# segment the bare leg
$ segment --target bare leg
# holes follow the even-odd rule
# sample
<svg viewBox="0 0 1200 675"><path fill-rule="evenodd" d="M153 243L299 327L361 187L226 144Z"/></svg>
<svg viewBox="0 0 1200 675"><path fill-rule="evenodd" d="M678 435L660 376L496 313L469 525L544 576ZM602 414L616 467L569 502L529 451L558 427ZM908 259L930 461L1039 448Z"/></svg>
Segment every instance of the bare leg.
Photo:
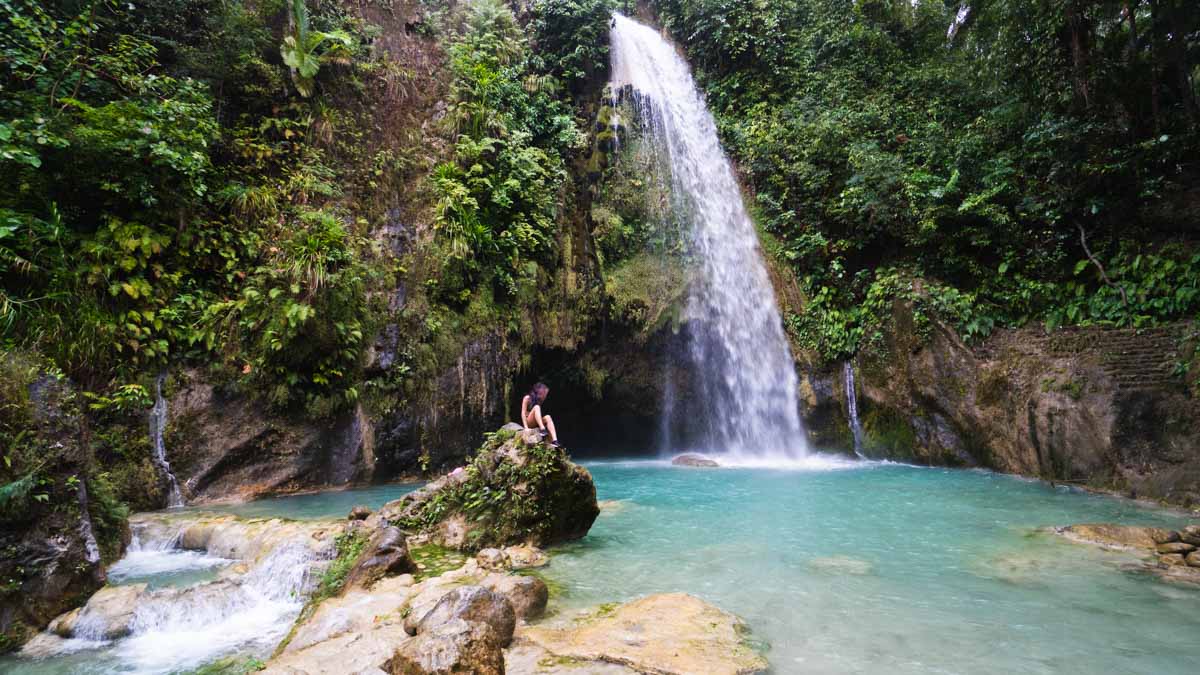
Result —
<svg viewBox="0 0 1200 675"><path fill-rule="evenodd" d="M548 429L552 442L557 442L557 436L555 426L553 421L550 415L546 415L542 418L544 421L547 429Z"/></svg>

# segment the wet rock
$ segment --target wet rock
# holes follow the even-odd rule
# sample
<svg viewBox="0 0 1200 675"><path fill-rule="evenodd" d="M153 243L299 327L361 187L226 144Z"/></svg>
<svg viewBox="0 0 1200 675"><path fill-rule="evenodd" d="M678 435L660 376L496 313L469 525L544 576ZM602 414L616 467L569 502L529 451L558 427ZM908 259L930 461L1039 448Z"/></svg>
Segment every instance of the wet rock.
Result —
<svg viewBox="0 0 1200 675"><path fill-rule="evenodd" d="M382 668L384 672L394 675L505 675L503 652L493 629L486 624L454 618L430 627L411 639L403 642Z"/></svg>
<svg viewBox="0 0 1200 675"><path fill-rule="evenodd" d="M746 629L740 619L690 595L675 593L648 596L613 608L604 607L563 627L535 626L522 628L521 640L533 643L559 660L575 660L581 665L618 663L643 673L704 673L708 675L733 675L762 672L768 668L767 661L744 641Z"/></svg>
<svg viewBox="0 0 1200 675"><path fill-rule="evenodd" d="M816 570L831 573L859 575L867 575L872 573L873 565L868 561L845 556L817 557L809 561L809 566Z"/></svg>
<svg viewBox="0 0 1200 675"><path fill-rule="evenodd" d="M714 460L695 454L683 454L676 457L672 460L672 464L677 466L700 467L708 468L713 467L718 467L719 463Z"/></svg>
<svg viewBox="0 0 1200 675"><path fill-rule="evenodd" d="M299 624L282 651L287 654L306 650L344 635L362 634L393 626L389 640L396 642L408 638L402 627L402 618L397 610L417 592L412 575L401 575L384 579L376 583L370 590L352 589L341 596L329 598L319 604L311 616ZM310 665L330 659L330 672L337 672L342 662L334 652L321 648L312 650L305 658ZM380 649L372 665L380 664L390 656L392 650L386 647Z"/></svg>
<svg viewBox="0 0 1200 675"><path fill-rule="evenodd" d="M361 505L359 505L352 508L348 515L348 520L365 520L372 514L372 510L368 507Z"/></svg>
<svg viewBox="0 0 1200 675"><path fill-rule="evenodd" d="M1186 555L1185 561L1189 566L1196 567L1200 567L1200 552L1193 552Z"/></svg>
<svg viewBox="0 0 1200 675"><path fill-rule="evenodd" d="M504 550L493 548L482 549L477 555L476 559L480 567L486 570L495 571L507 570L510 566L510 562L508 554Z"/></svg>
<svg viewBox="0 0 1200 675"><path fill-rule="evenodd" d="M64 614L50 623L48 630L62 638L80 638L92 640L113 640L129 634L131 626L138 603L147 587L146 583L120 586L107 586L94 593L85 606Z"/></svg>
<svg viewBox="0 0 1200 675"><path fill-rule="evenodd" d="M540 617L545 611L549 597L549 591L546 583L537 577L520 575L490 574L481 581L480 585L504 597L511 605L517 618L528 621Z"/></svg>
<svg viewBox="0 0 1200 675"><path fill-rule="evenodd" d="M1180 539L1185 542L1200 547L1200 525L1189 525L1179 532Z"/></svg>
<svg viewBox="0 0 1200 675"><path fill-rule="evenodd" d="M369 589L379 580L385 577L416 571L416 566L409 554L405 536L401 530L393 526L386 526L375 531L371 536L364 550L347 575L344 588L358 588Z"/></svg>
<svg viewBox="0 0 1200 675"><path fill-rule="evenodd" d="M1159 555L1158 558L1161 564L1168 566L1181 566L1186 564L1184 555L1177 553L1169 553L1167 554Z"/></svg>
<svg viewBox="0 0 1200 675"><path fill-rule="evenodd" d="M469 622L486 624L494 631L495 637L501 646L506 646L511 642L515 626L516 617L513 607L505 597L481 586L463 586L452 590L444 595L429 611L424 613L413 612L404 620L404 628L411 635L419 635L430 630L434 627L452 620L459 619Z"/></svg>
<svg viewBox="0 0 1200 675"><path fill-rule="evenodd" d="M1156 545L1176 542L1180 541L1180 533L1176 531L1162 529L1150 533Z"/></svg>
<svg viewBox="0 0 1200 675"><path fill-rule="evenodd" d="M1168 537L1170 531L1158 528L1097 523L1099 524L1079 524L1061 528L1055 528L1054 532L1072 540L1106 547L1122 549L1146 549L1153 550L1157 545L1156 541Z"/></svg>
<svg viewBox="0 0 1200 675"><path fill-rule="evenodd" d="M512 569L524 569L542 567L549 564L549 557L540 549L534 546L528 545L519 545L507 547L503 550L508 556L510 565Z"/></svg>
<svg viewBox="0 0 1200 675"><path fill-rule="evenodd" d="M1160 554L1176 554L1185 555L1196 550L1196 546L1183 542L1168 543L1161 544L1156 547L1156 551Z"/></svg>

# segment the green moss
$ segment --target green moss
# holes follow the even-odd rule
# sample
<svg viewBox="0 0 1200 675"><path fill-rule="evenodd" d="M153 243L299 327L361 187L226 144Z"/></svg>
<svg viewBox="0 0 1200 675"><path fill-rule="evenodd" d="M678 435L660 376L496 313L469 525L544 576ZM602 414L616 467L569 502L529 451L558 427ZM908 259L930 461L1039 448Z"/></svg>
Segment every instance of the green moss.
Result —
<svg viewBox="0 0 1200 675"><path fill-rule="evenodd" d="M465 564L466 559L462 553L448 548L433 544L426 544L410 548L409 553L417 567L414 577L417 581L438 576L444 573L458 568Z"/></svg>
<svg viewBox="0 0 1200 675"><path fill-rule="evenodd" d="M891 458L916 458L916 434L906 417L897 411L874 406L865 417L862 422L868 453L877 451Z"/></svg>
<svg viewBox="0 0 1200 675"><path fill-rule="evenodd" d="M358 530L351 530L338 535L335 541L337 552L337 556L322 576L320 583L311 603L316 604L341 592L348 574L362 553L368 541L368 537Z"/></svg>
<svg viewBox="0 0 1200 675"><path fill-rule="evenodd" d="M190 672L189 675L243 675L264 670L266 665L263 661L255 657L247 657L231 656L206 665Z"/></svg>

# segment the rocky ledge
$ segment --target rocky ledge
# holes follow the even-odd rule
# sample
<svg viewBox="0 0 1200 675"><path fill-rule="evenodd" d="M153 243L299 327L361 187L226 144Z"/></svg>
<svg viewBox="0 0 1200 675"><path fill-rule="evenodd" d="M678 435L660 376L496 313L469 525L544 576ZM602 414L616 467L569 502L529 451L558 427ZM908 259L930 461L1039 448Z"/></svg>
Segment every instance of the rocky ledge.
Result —
<svg viewBox="0 0 1200 675"><path fill-rule="evenodd" d="M589 471L571 462L563 449L550 445L533 430L522 430L518 425L507 425L490 436L469 463L427 486L381 508L378 517L416 536L416 541L427 541L458 550L477 551L484 548L525 543L542 546L584 537L599 513L595 487Z"/></svg>
<svg viewBox="0 0 1200 675"><path fill-rule="evenodd" d="M1166 581L1200 585L1200 525L1190 525L1178 530L1151 527L1129 526L1100 523L1096 524L1080 524L1054 529L1056 533L1071 540L1112 549L1132 551L1142 556L1143 562L1139 569Z"/></svg>

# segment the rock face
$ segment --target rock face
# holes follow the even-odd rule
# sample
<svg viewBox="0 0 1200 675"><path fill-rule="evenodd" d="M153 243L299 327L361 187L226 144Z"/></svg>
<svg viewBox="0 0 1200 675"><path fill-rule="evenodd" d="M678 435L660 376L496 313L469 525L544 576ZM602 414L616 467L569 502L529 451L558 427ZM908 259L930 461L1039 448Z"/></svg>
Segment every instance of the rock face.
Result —
<svg viewBox="0 0 1200 675"><path fill-rule="evenodd" d="M672 464L678 466L682 466L704 468L718 467L719 463L714 460L695 454L682 454L672 459Z"/></svg>
<svg viewBox="0 0 1200 675"><path fill-rule="evenodd" d="M649 596L614 608L604 607L583 618L576 619L572 625L557 628L536 626L523 629L520 634L521 646L542 649L548 656L547 660L573 660L577 665L602 664L620 664L640 673L729 675L763 672L768 668L767 662L745 643L745 625L736 617L687 594L662 594Z"/></svg>
<svg viewBox="0 0 1200 675"><path fill-rule="evenodd" d="M66 380L43 372L38 362L16 351L0 354L0 440L5 444L6 462L0 465L0 485L39 478L45 482L31 485L25 496L12 497L0 512L0 653L19 647L61 613L80 604L106 581L104 564L118 557L129 537L122 517L96 510L95 475L98 471L78 393Z"/></svg>
<svg viewBox="0 0 1200 675"><path fill-rule="evenodd" d="M571 462L564 451L545 442L536 432L502 429L485 443L468 466L382 507L379 516L411 532L422 532L441 545L469 551L520 543L530 543L540 546L580 538L587 533L599 512L594 484L587 470ZM495 495L492 499L479 500L481 494Z"/></svg>
<svg viewBox="0 0 1200 675"><path fill-rule="evenodd" d="M248 499L264 494L293 491L316 486L335 486L372 478L374 465L370 424L359 410L340 416L331 422L317 423L272 413L263 404L240 395L225 392L194 370L169 379L168 415L165 436L170 461L188 503L196 503L231 498Z"/></svg>
<svg viewBox="0 0 1200 675"><path fill-rule="evenodd" d="M918 322L911 302L896 301L881 350L860 356L856 364L859 409L868 455L921 463L986 467L1005 472L1066 481L1187 505L1200 502L1200 401L1188 397L1184 381L1171 375L1172 364L1188 360L1180 341L1183 329L1062 329L1046 335L1041 329L998 330L983 344L970 348L949 328L924 314ZM838 397L841 411L846 397L836 379L833 394L826 394L828 375L814 370L804 378L806 421L814 435L827 441L840 435L850 446L844 416L830 416L827 395Z"/></svg>

